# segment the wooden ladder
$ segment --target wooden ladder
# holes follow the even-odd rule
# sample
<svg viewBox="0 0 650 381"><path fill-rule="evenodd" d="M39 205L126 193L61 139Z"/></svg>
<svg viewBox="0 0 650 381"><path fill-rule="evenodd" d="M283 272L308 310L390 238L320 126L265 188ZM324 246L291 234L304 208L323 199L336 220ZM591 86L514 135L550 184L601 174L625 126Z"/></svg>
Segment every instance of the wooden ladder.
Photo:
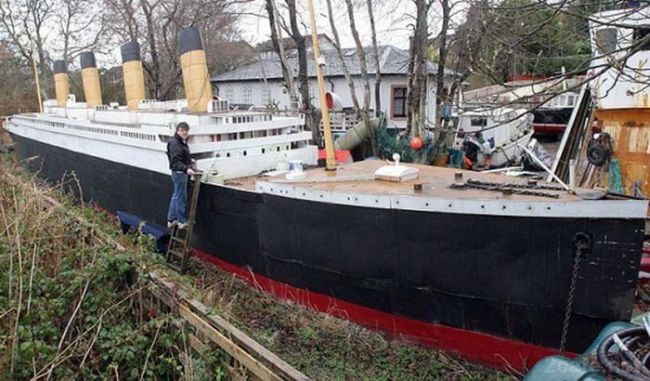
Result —
<svg viewBox="0 0 650 381"><path fill-rule="evenodd" d="M185 273L190 252L190 246L193 229L195 222L196 212L201 182L201 174L192 175L193 185L190 203L190 208L189 212L188 225L186 229L179 229L177 223L173 226L166 254L166 263L171 268L182 273Z"/></svg>

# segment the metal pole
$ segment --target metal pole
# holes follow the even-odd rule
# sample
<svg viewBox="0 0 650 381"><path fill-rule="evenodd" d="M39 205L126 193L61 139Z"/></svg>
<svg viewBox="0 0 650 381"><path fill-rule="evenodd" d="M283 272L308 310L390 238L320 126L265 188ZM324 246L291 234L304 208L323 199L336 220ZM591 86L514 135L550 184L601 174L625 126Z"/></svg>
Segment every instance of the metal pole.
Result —
<svg viewBox="0 0 650 381"><path fill-rule="evenodd" d="M36 86L38 103L39 107L40 113L43 113L42 99L41 98L40 83L37 69L36 62L33 51L31 55L32 61L32 63L34 74Z"/></svg>
<svg viewBox="0 0 650 381"><path fill-rule="evenodd" d="M325 65L324 61L321 60L315 16L313 0L308 0L312 36L314 57L316 65L316 71L318 82L319 92L321 103L323 123L323 131L325 143L326 157L326 170L331 171L336 170L336 164L334 148L331 131L329 112L326 102L324 86L324 80L321 66Z"/></svg>

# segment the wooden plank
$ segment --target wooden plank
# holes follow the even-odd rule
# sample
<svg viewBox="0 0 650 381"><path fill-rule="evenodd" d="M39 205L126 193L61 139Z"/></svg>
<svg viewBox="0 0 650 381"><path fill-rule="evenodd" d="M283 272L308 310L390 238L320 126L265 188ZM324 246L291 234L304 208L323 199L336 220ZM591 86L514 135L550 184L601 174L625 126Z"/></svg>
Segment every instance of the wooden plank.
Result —
<svg viewBox="0 0 650 381"><path fill-rule="evenodd" d="M264 381L281 381L282 379L243 349L221 333L192 311L188 306L181 304L179 307L179 313L187 322L204 334L212 341L243 365L252 373L257 377Z"/></svg>
<svg viewBox="0 0 650 381"><path fill-rule="evenodd" d="M184 305L197 315L203 317L207 323L215 330L227 338L254 358L262 363L275 374L279 375L282 379L286 380L307 381L311 379L287 363L272 352L265 348L220 316L210 313L208 307L190 296L186 291L178 288L175 284L156 273L156 271L148 274L154 282L161 287L157 290L151 289L151 292L160 296L167 303L177 300L177 305L179 309ZM174 311L177 307L169 305Z"/></svg>

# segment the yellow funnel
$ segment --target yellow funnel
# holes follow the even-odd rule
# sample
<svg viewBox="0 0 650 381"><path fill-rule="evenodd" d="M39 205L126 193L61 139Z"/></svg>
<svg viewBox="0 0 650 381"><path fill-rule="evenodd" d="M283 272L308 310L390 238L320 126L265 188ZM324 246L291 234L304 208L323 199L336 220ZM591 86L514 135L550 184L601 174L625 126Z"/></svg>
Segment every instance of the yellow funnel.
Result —
<svg viewBox="0 0 650 381"><path fill-rule="evenodd" d="M54 61L53 68L53 72L55 84L55 91L57 102L58 107L64 107L66 106L69 93L69 77L67 71L67 66L64 60L58 60Z"/></svg>
<svg viewBox="0 0 650 381"><path fill-rule="evenodd" d="M190 27L180 32L178 36L177 47L179 52L185 92L188 103L188 108L190 112L206 112L208 104L212 99L212 90L208 72L207 63L201 35L199 31L196 27Z"/></svg>
<svg viewBox="0 0 650 381"><path fill-rule="evenodd" d="M81 68L82 80L86 102L86 104L90 109L103 104L101 94L101 88L99 78L99 74L96 65L95 57L93 52L83 52L80 57L81 61Z"/></svg>
<svg viewBox="0 0 650 381"><path fill-rule="evenodd" d="M140 54L140 46L136 41L132 41L121 46L122 65L123 71L124 83L127 106L129 110L137 110L141 100L145 99L145 93L143 69Z"/></svg>

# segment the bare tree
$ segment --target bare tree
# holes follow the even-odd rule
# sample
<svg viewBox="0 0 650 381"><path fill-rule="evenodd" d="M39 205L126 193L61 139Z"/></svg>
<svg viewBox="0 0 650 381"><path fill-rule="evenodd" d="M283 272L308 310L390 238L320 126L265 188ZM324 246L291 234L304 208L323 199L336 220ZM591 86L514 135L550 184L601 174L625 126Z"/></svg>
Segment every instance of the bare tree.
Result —
<svg viewBox="0 0 650 381"><path fill-rule="evenodd" d="M371 124L369 118L370 90L367 68L366 57L365 51L358 32L356 25L354 10L354 7L351 0L345 0L347 8L347 12L349 20L351 33L355 42L359 59L359 64L362 77L363 87L364 91L363 106L361 114L364 123L369 132L373 154L373 155L377 156L377 147L376 140L374 137L374 132Z"/></svg>
<svg viewBox="0 0 650 381"><path fill-rule="evenodd" d="M271 39L273 47L280 61L282 72L286 87L288 91L291 106L297 104L297 97L295 92L293 71L288 62L286 54L278 32L279 28L277 20L278 16L277 17L278 12L274 0L266 0L266 8L268 16L271 33Z"/></svg>
<svg viewBox="0 0 650 381"><path fill-rule="evenodd" d="M56 14L58 25L58 31L62 44L60 56L65 62L69 62L75 57L83 51L90 50L96 50L104 46L105 38L105 23L102 10L98 1L92 0L60 0L60 7Z"/></svg>
<svg viewBox="0 0 650 381"><path fill-rule="evenodd" d="M301 109L305 112L311 111L311 102L309 94L309 83L307 69L306 40L302 34L298 25L298 18L295 0L285 0L288 9L290 29L290 36L295 43L298 55L298 65L299 87L302 100L302 105Z"/></svg>
<svg viewBox="0 0 650 381"><path fill-rule="evenodd" d="M0 0L0 24L2 31L7 35L13 46L24 59L28 62L32 59L31 51L35 51L38 59L39 70L41 74L48 76L51 72L49 65L49 57L46 50L47 36L47 22L54 16L54 7L53 0ZM51 86L46 86L41 87L43 97L47 98L47 91Z"/></svg>
<svg viewBox="0 0 650 381"><path fill-rule="evenodd" d="M426 116L425 111L428 74L427 56L428 38L428 13L433 1L421 0L414 0L416 11L414 33L411 39L411 43L409 69L410 78L408 84L408 110L407 127L413 136L423 136L425 127Z"/></svg>
<svg viewBox="0 0 650 381"><path fill-rule="evenodd" d="M350 74L348 66L342 51L337 27L336 26L336 21L332 7L331 0L327 0L328 17L333 38L333 45L337 53L344 76L348 85L354 110L357 116L360 117L360 112L361 112L356 92L356 87Z"/></svg>
<svg viewBox="0 0 650 381"><path fill-rule="evenodd" d="M375 100L375 115L379 116L381 112L381 99L380 95L381 79L381 70L379 52L377 41L376 32L375 22L373 8L373 0L366 0L371 30L372 43L375 66L376 67L375 78L374 94Z"/></svg>
<svg viewBox="0 0 650 381"><path fill-rule="evenodd" d="M176 36L184 27L197 26L205 36L211 36L205 40L206 55L211 58L208 63L210 69L214 69L219 63L220 55L215 51L234 38L235 22L241 10L241 5L250 2L250 0L104 0L108 23L105 28L119 36L119 43L130 40L140 41L143 52L143 64L150 97L163 100L178 97L180 88L181 71L176 49ZM244 53L249 57L253 54L252 50ZM232 60L231 56L223 59Z"/></svg>

